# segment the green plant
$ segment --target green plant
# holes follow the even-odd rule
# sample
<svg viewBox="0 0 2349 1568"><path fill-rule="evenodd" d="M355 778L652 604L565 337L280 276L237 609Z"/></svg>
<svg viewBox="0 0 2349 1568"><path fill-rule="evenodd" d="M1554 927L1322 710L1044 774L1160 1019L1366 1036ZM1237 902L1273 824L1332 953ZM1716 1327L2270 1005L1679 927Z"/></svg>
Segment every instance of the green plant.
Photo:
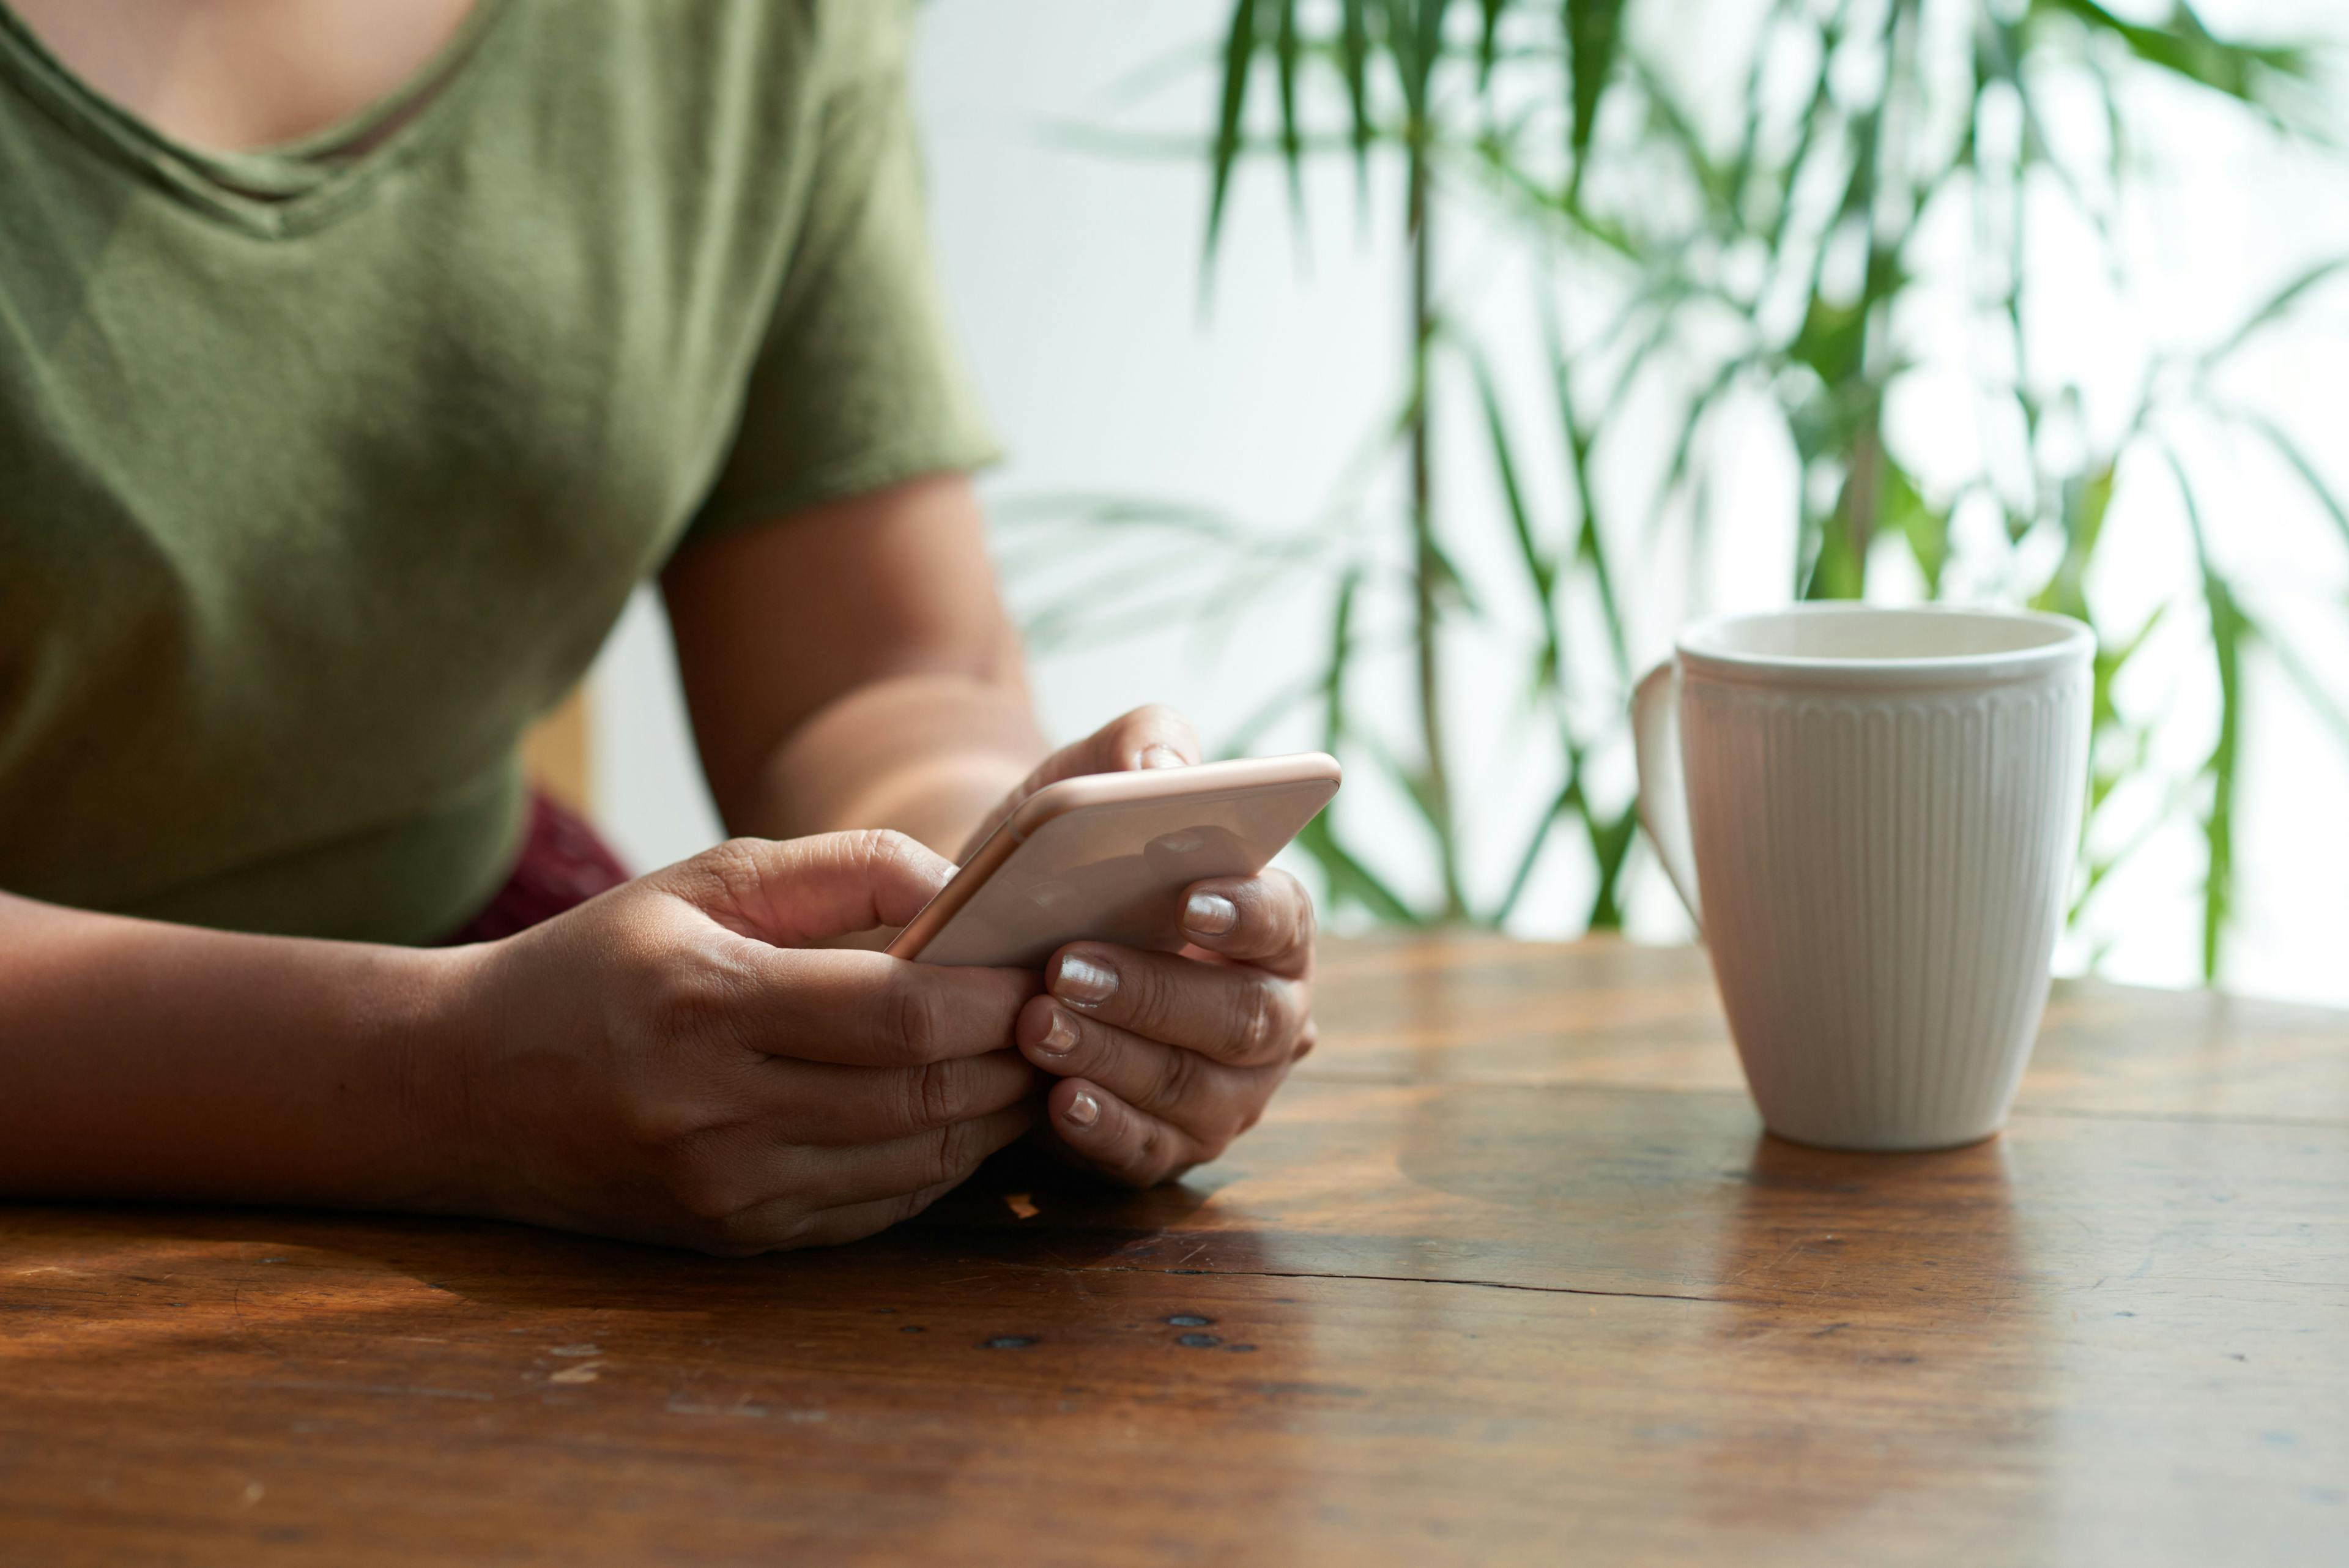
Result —
<svg viewBox="0 0 2349 1568"><path fill-rule="evenodd" d="M2349 513L2277 425L2223 396L2220 373L2239 349L2336 275L2340 262L2311 270L2206 353L2156 358L2128 418L2095 424L2077 384L2039 375L2025 256L2051 192L2114 264L2126 257L2112 220L2132 192L2130 86L2143 77L2189 82L2288 135L2306 133L2310 51L2216 37L2183 0L2156 21L2130 21L2093 0L1232 0L1218 59L1205 266L1211 275L1235 178L1254 160L1285 167L1301 224L1306 161L1350 157L1361 181L1400 178L1408 269L1405 398L1370 445L1365 472L1397 463L1399 504L1382 509L1357 473L1313 525L1268 532L1200 511L1133 500L1062 497L1032 512L1029 526L1171 537L1188 559L1207 546L1260 587L1307 571L1334 585L1324 665L1262 717L1318 702L1327 746L1392 773L1414 803L1439 871L1433 898L1409 898L1330 819L1307 840L1337 899L1393 922L1506 922L1563 827L1590 860L1589 925L1617 924L1635 819L1619 765L1630 661L1623 617L1635 547L1673 529L1702 552L1716 518L1709 430L1728 406L1769 410L1797 458L1797 545L1787 582L1798 597L1861 597L1898 569L1931 596L2018 599L2097 623L2095 774L2082 906L2144 836L2114 845L2108 815L2120 791L2154 789L2198 822L2207 848L2203 963L2215 973L2228 919L2245 649L2267 645L2326 722L2349 742L2349 718L2224 571L2184 448L2194 432L2231 426L2267 444L2349 543ZM1466 529L1504 526L1517 580L1505 589L1535 610L1522 653L1527 703L1556 750L1562 784L1494 887L1475 888L1464 868L1444 667L1458 635L1507 624L1454 563ZM1911 318L1939 308L1997 340L2002 366L1976 379L1988 424L2009 433L1964 475L1927 480L1886 416L1908 378L1937 369ZM1536 302L1546 407L1512 406L1495 345L1445 289L1443 231L1455 213L1504 229L1546 279ZM2132 525L2119 496L2161 473L2177 485L2193 534L2196 579L2142 625L2100 624L2091 568ZM2217 738L2190 778L2157 779L2151 740L2160 717L2124 708L2116 687L2158 627L2198 630L2220 694ZM1374 595L1403 605L1415 693L1407 748L1362 719L1350 680L1374 648L1359 628ZM1655 42L1673 21L1740 41L1740 93L1699 101L1676 84ZM1454 418L1480 426L1501 515L1446 514L1439 432ZM2050 91L2092 91L2107 126L2101 159L2057 152L2042 108ZM1971 224L1970 267L1989 287L1955 303L1922 253L1932 225L1959 207ZM1133 619L1109 575L1044 610L1045 638ZM1618 444L1645 441L1651 495L1635 508L1599 472ZM1661 443L1622 424L1639 392L1668 390L1677 429ZM1557 464L1568 514L1542 516L1526 480L1538 462ZM1169 593L1231 607L1236 578ZM1596 325L1569 333L1562 296Z"/></svg>

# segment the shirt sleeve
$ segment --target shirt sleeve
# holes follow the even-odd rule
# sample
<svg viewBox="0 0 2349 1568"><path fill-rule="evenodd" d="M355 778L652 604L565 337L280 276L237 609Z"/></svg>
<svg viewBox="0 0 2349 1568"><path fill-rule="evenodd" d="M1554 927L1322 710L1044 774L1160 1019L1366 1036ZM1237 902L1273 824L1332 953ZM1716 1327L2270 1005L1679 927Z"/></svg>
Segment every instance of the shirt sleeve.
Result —
<svg viewBox="0 0 2349 1568"><path fill-rule="evenodd" d="M931 251L918 138L908 89L906 49L910 23L901 19L856 39L855 58L817 113L819 144L802 217L764 337L752 367L733 444L681 543L689 544L824 502L876 490L922 474L982 467L1000 456L952 334ZM868 17L911 9L858 0Z"/></svg>

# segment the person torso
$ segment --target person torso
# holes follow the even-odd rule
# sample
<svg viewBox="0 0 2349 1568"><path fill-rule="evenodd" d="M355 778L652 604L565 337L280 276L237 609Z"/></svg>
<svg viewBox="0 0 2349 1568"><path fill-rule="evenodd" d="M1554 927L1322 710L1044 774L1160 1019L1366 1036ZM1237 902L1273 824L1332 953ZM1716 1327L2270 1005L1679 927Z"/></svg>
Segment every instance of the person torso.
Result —
<svg viewBox="0 0 2349 1568"><path fill-rule="evenodd" d="M822 5L706 0L482 0L431 99L352 156L326 145L217 159L165 140L85 89L0 13L0 888L64 902L229 926L414 941L452 926L492 887L521 817L515 736L577 679L630 591L671 550L721 462L802 203L826 47Z"/></svg>

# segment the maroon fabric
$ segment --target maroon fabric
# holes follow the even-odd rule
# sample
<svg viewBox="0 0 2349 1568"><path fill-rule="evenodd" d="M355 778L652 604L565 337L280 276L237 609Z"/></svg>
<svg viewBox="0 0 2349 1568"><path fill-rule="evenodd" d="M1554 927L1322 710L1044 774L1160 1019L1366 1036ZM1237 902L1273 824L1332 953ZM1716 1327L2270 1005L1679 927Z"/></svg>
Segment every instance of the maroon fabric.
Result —
<svg viewBox="0 0 2349 1568"><path fill-rule="evenodd" d="M440 946L498 940L533 927L628 880L630 876L616 855L585 820L541 794L534 797L523 850L505 885L466 926L444 939Z"/></svg>

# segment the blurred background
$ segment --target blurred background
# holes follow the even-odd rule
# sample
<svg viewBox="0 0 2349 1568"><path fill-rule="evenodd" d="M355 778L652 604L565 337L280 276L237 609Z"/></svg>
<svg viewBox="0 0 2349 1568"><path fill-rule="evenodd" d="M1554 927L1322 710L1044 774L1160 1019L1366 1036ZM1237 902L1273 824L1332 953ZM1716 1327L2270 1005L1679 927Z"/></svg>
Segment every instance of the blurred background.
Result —
<svg viewBox="0 0 2349 1568"><path fill-rule="evenodd" d="M985 479L1006 586L1027 623L1046 722L1065 739L1145 700L1185 707L1216 751L1338 750L1350 768L1346 795L1299 860L1338 928L1462 920L1539 938L1620 925L1640 940L1685 940L1686 925L1632 825L1625 691L1690 616L1817 597L2033 603L2085 617L2099 629L2097 777L2063 971L2349 1003L2349 161L2337 140L2342 11L2323 0L930 0L917 68L939 258L972 363L1010 457ZM720 836L694 763L656 599L641 592L589 680L586 743L596 814L639 867L678 859Z"/></svg>

